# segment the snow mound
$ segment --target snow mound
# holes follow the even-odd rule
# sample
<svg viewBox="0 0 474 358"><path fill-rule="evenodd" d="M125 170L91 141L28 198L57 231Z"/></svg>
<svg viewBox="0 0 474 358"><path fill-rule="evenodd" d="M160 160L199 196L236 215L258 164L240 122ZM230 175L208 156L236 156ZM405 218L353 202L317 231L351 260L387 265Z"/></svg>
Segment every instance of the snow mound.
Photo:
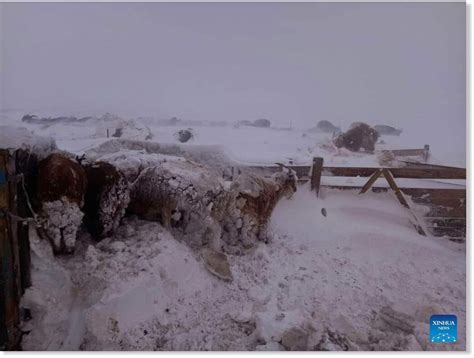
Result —
<svg viewBox="0 0 474 358"><path fill-rule="evenodd" d="M150 140L154 137L150 129L150 128L138 122L131 120L129 120L124 122L116 127L114 133L112 133L112 137L121 138L133 139L138 140Z"/></svg>

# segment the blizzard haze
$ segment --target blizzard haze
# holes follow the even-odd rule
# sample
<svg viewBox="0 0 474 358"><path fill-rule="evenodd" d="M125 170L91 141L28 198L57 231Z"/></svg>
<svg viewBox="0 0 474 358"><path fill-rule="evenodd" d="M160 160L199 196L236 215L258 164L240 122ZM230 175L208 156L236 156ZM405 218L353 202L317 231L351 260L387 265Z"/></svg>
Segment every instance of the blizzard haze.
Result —
<svg viewBox="0 0 474 358"><path fill-rule="evenodd" d="M44 3L3 3L2 8L2 108L32 111L39 109L105 111L128 115L178 116L183 118L234 121L243 119L270 118L276 125L304 127L314 126L318 120L326 119L344 127L355 121L395 125L414 131L427 127L447 144L465 145L466 99L465 3L371 3L359 4L337 3L136 3Z"/></svg>

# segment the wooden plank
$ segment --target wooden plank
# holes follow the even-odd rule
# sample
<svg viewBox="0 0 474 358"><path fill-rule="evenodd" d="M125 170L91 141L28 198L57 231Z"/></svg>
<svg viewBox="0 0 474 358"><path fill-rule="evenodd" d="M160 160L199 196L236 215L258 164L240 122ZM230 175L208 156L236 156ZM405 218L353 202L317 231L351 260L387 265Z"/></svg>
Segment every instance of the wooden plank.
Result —
<svg viewBox="0 0 474 358"><path fill-rule="evenodd" d="M360 192L361 188L360 186L353 186L337 185L333 185L323 184L320 186L328 189L341 190L351 190ZM386 187L373 187L373 186L369 189L373 192L378 193L385 192L389 191L390 188Z"/></svg>
<svg viewBox="0 0 474 358"><path fill-rule="evenodd" d="M424 161L427 162L430 156L430 146L427 144L425 144L424 148L425 152L423 158L424 156Z"/></svg>
<svg viewBox="0 0 474 358"><path fill-rule="evenodd" d="M434 189L412 188L400 188L406 195L410 195L413 198L420 198L427 197L425 198L454 199L466 199L466 189Z"/></svg>
<svg viewBox="0 0 474 358"><path fill-rule="evenodd" d="M419 179L466 179L466 169L462 168L448 167L449 168L437 167L429 168L407 167L402 168L385 168L390 170L394 178ZM354 177L369 177L377 170L383 168L373 167L323 167L321 176ZM276 166L249 166L245 168L260 172L262 175L271 175L280 169ZM292 166L288 166L295 171L299 177L306 177L312 168L309 166Z"/></svg>
<svg viewBox="0 0 474 358"><path fill-rule="evenodd" d="M383 174L390 186L392 190L394 190L397 197L399 201L402 205L408 209L410 209L410 208L403 194L397 185L391 173L388 169L383 169ZM413 219L413 224L415 228L420 235L426 236L426 234L419 221L416 215L412 212L411 212Z"/></svg>
<svg viewBox="0 0 474 358"><path fill-rule="evenodd" d="M442 206L459 208L457 207L466 207L465 200L465 199L456 198L452 199L451 198L433 197L424 197L420 198L412 198L413 202L414 202L421 205Z"/></svg>
<svg viewBox="0 0 474 358"><path fill-rule="evenodd" d="M455 207L435 206L431 206L429 211L426 215L426 216L431 217L443 217L462 218L466 218L466 208L464 207Z"/></svg>
<svg viewBox="0 0 474 358"><path fill-rule="evenodd" d="M20 297L21 295L21 282L19 253L18 230L18 220L10 218L9 220L10 228L10 235L12 243L13 266L15 281L15 287L17 291L17 296ZM17 206L17 182L9 179L16 175L16 170L15 159L13 155L8 155L6 168L7 170L8 187L9 195L9 212L15 215L18 215Z"/></svg>
<svg viewBox="0 0 474 358"><path fill-rule="evenodd" d="M321 177L322 170L323 166L323 158L319 157L315 157L314 159L313 157L313 163L311 175L311 190L315 190L316 191L316 195L319 196Z"/></svg>
<svg viewBox="0 0 474 358"><path fill-rule="evenodd" d="M433 236L440 236L459 237L466 237L466 227L462 228L442 227L431 227L427 228Z"/></svg>
<svg viewBox="0 0 474 358"><path fill-rule="evenodd" d="M448 169L461 170L465 170L465 168L449 166L440 165L436 164L431 164L419 162L401 161L403 160L399 161L403 163L408 167L414 167L422 169L445 169L450 170Z"/></svg>
<svg viewBox="0 0 474 358"><path fill-rule="evenodd" d="M362 194L366 192L375 182L380 176L382 173L382 169L377 169L372 175L366 183L362 188L359 194Z"/></svg>
<svg viewBox="0 0 474 358"><path fill-rule="evenodd" d="M423 148L421 149L406 149L390 150L386 150L396 156L425 156L425 149Z"/></svg>
<svg viewBox="0 0 474 358"><path fill-rule="evenodd" d="M435 168L431 169L409 168L386 168L390 170L394 178L421 179L466 179L466 169L461 168L451 169L445 169ZM382 168L366 167L324 167L322 175L325 176L354 177L368 177L371 175L377 170Z"/></svg>
<svg viewBox="0 0 474 358"><path fill-rule="evenodd" d="M11 208L11 188L8 181L8 169L9 165L8 161L10 157L9 152L5 150L0 150L0 176L1 180L0 185L0 257L1 261L0 268L0 332L0 349L5 350L12 350L17 349L20 341L21 333L19 327L20 322L19 309L19 289L17 281L17 277L18 271L15 270L15 259L11 227L11 223L7 214Z"/></svg>
<svg viewBox="0 0 474 358"><path fill-rule="evenodd" d="M403 194L400 190L396 184L392 175L390 171L386 169L383 169L382 172L384 176L389 184L390 188L394 191L399 201L404 207L409 208L409 206Z"/></svg>
<svg viewBox="0 0 474 358"><path fill-rule="evenodd" d="M466 226L466 218L462 218L442 217L424 217L425 220L428 224L428 226L433 227L444 227L461 228L465 228Z"/></svg>

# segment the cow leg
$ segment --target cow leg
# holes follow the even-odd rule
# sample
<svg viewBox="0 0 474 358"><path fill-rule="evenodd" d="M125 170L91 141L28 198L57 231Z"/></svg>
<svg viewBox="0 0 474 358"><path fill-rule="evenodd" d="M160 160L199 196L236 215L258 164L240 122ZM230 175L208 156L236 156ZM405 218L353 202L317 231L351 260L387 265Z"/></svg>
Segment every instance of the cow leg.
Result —
<svg viewBox="0 0 474 358"><path fill-rule="evenodd" d="M161 215L162 223L165 228L170 229L171 227L171 211L168 209L164 207L161 210Z"/></svg>

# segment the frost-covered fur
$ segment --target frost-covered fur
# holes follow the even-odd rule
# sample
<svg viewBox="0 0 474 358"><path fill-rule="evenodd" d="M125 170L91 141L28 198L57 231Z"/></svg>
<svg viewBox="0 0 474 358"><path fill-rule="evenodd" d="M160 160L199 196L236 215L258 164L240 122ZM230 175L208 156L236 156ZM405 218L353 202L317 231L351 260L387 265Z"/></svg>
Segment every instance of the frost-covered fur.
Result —
<svg viewBox="0 0 474 358"><path fill-rule="evenodd" d="M118 227L128 205L130 200L129 187L124 175L111 164L103 162L96 162L84 166L86 172L88 184L85 199L85 204L84 208L85 214L85 223L89 231L95 239L100 239L112 233Z"/></svg>
<svg viewBox="0 0 474 358"><path fill-rule="evenodd" d="M59 200L48 202L43 202L42 205L39 219L40 225L40 233L46 236L50 241L55 254L61 253L65 253L69 254L74 252L77 231L82 221L83 215L78 204L69 200L68 198L64 197Z"/></svg>
<svg viewBox="0 0 474 358"><path fill-rule="evenodd" d="M375 148L375 144L379 137L379 133L375 129L368 125L364 123L360 122L355 122L347 132L341 134L334 139L335 146L339 148L344 147L351 151L356 152L361 150L359 149L363 149L367 152L373 152Z"/></svg>
<svg viewBox="0 0 474 358"><path fill-rule="evenodd" d="M267 226L271 215L278 201L284 196L289 196L296 191L297 174L287 168L274 174L270 179L248 174L242 174L232 183L223 181L213 170L191 161L170 161L144 170L132 185L129 211L145 219L160 221L165 227L178 230L190 246L196 248L210 246L215 249L237 254L252 247L259 241L268 241Z"/></svg>
<svg viewBox="0 0 474 358"><path fill-rule="evenodd" d="M297 177L294 171L286 167L282 167L282 171L276 173L270 178L264 178L260 176L248 174L241 175L237 177L236 182L237 192L233 201L233 206L229 208L228 214L224 218L224 233L223 238L226 251L233 253L239 253L244 249L248 249L254 246L256 242L260 241L269 242L269 237L267 227L272 213L279 200L285 196L289 199L296 190Z"/></svg>
<svg viewBox="0 0 474 358"><path fill-rule="evenodd" d="M205 246L220 248L221 228L220 223L225 215L228 205L233 199L232 192L225 189L230 184L225 182L214 172L199 164L189 161L175 161L171 162L165 162L158 166L148 168L144 170L132 185L129 211L149 220L158 220L166 227L180 232L186 242L193 248L199 248Z"/></svg>
<svg viewBox="0 0 474 358"><path fill-rule="evenodd" d="M204 164L213 170L220 171L233 166L239 165L228 157L223 148L218 145L193 145L188 143L184 144L159 143L151 141L143 141L117 138L107 141L96 147L86 151L86 156L91 159L110 162L106 157L113 158L125 153L129 160L136 160L135 155L143 158L143 161L149 161L154 156L161 155L162 159L167 156L180 157L198 163ZM148 154L148 159L143 155Z"/></svg>
<svg viewBox="0 0 474 358"><path fill-rule="evenodd" d="M84 203L84 196L86 191L87 181L85 172L81 165L77 162L60 153L54 153L38 163L38 185L37 192L38 204L40 208L41 225L43 230L41 230L42 236L46 236L51 242L55 253L73 253L77 230L81 222L83 215L80 210Z"/></svg>

